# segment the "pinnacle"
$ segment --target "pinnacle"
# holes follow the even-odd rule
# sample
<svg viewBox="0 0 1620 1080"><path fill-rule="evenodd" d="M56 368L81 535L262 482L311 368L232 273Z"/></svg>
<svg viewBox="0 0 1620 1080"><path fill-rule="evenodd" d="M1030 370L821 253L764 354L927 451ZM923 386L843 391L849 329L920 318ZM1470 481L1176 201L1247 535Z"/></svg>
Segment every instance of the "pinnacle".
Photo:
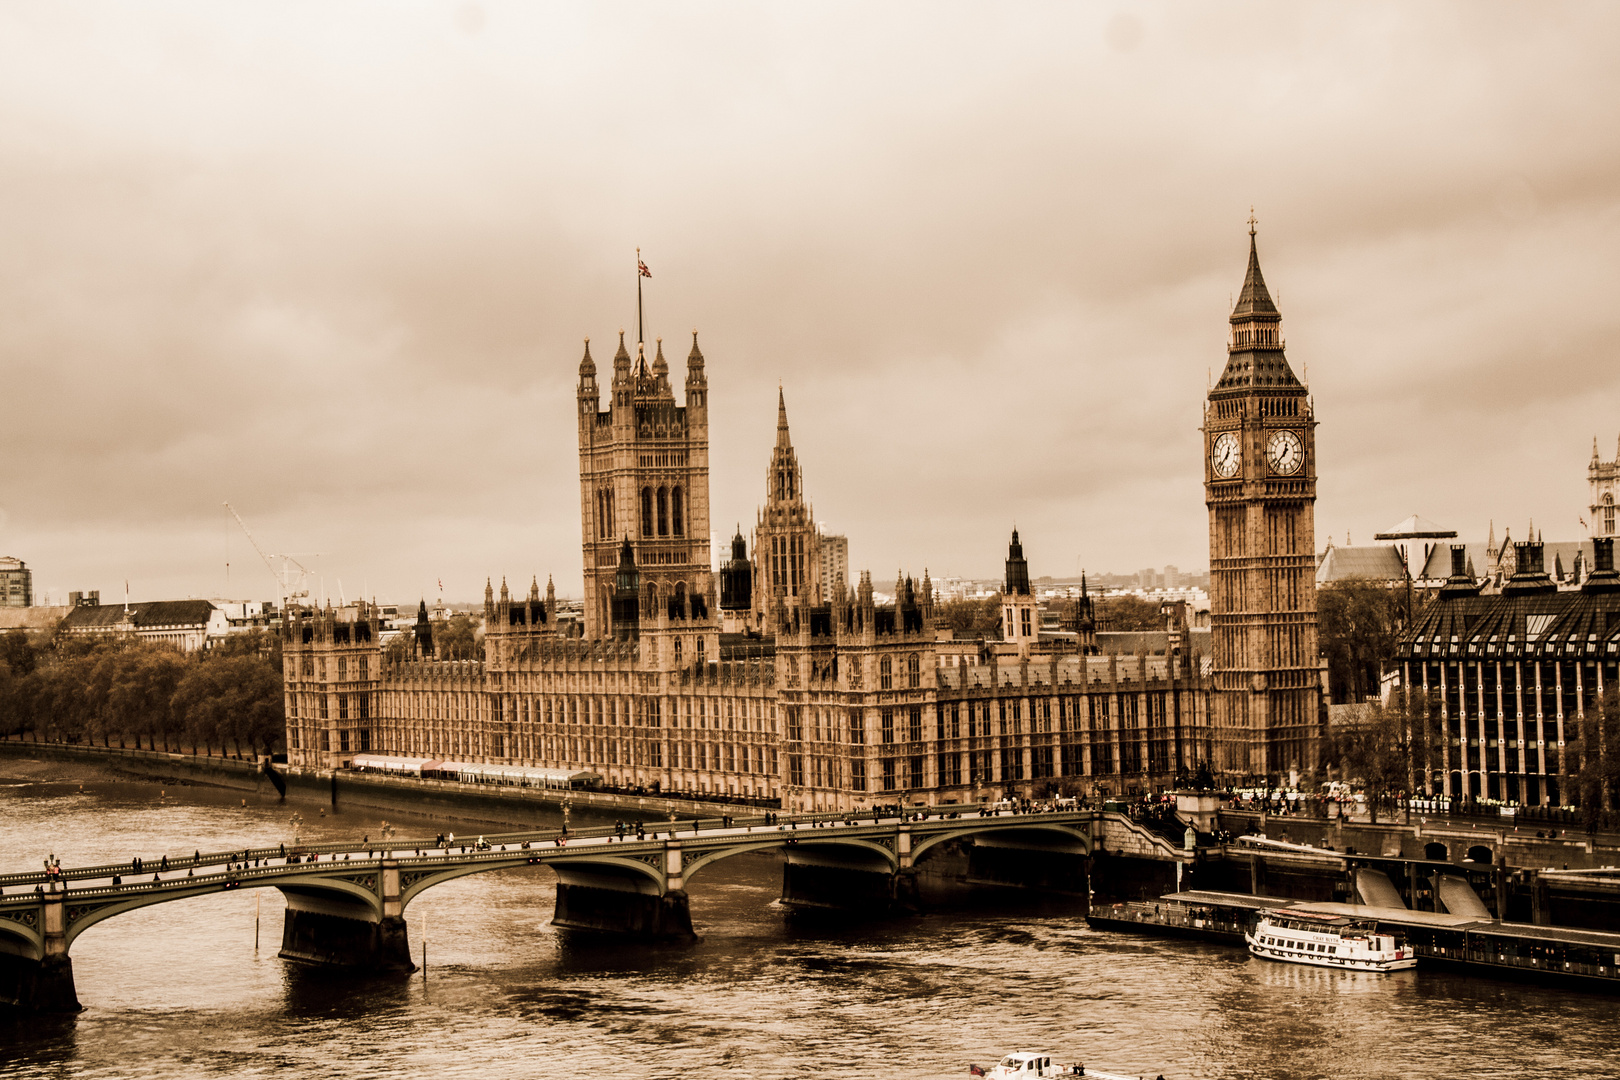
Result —
<svg viewBox="0 0 1620 1080"><path fill-rule="evenodd" d="M619 332L619 342L617 351L614 357L614 361L623 360L629 361L630 357L625 344L624 338L625 332L621 329Z"/></svg>
<svg viewBox="0 0 1620 1080"><path fill-rule="evenodd" d="M781 387L779 384L779 408L776 445L778 449L791 448L791 442L785 405L785 398Z"/></svg>
<svg viewBox="0 0 1620 1080"><path fill-rule="evenodd" d="M1267 289L1260 267L1254 233L1251 230L1251 240L1248 266L1243 287L1232 313L1233 317L1248 315L1276 315L1278 312Z"/></svg>
<svg viewBox="0 0 1620 1080"><path fill-rule="evenodd" d="M698 332L695 327L692 332L693 342L688 357L689 362L695 360L702 361L703 355L698 344Z"/></svg>

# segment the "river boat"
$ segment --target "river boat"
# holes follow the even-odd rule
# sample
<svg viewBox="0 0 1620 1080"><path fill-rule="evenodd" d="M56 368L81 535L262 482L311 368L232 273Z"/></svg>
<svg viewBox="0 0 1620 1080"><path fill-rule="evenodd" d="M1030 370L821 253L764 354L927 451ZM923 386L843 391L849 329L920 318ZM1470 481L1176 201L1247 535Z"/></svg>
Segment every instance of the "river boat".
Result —
<svg viewBox="0 0 1620 1080"><path fill-rule="evenodd" d="M1245 936L1249 950L1255 956L1273 960L1339 969L1384 972L1414 968L1417 963L1416 953L1400 934L1380 931L1375 920L1311 911L1307 909L1267 910L1259 918L1254 929Z"/></svg>
<svg viewBox="0 0 1620 1080"><path fill-rule="evenodd" d="M1038 1078L1085 1077L1095 1080L1141 1080L1138 1074L1128 1075L1097 1070L1079 1063L1067 1064L1054 1063L1050 1054L1042 1051L1020 1050L1008 1054L986 1073L974 1067L969 1072L976 1076L983 1075L996 1080L1038 1080Z"/></svg>

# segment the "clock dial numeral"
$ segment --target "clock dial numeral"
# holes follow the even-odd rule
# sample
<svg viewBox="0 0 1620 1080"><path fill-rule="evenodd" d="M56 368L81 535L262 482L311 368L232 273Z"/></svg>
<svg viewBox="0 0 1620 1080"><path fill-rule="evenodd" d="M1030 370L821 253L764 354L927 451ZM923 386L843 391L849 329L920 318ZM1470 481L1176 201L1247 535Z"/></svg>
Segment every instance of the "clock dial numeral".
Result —
<svg viewBox="0 0 1620 1080"><path fill-rule="evenodd" d="M1274 433L1270 438L1267 445L1267 459L1272 471L1280 475L1291 475L1299 471L1303 464L1304 455L1302 442L1299 435L1291 430L1281 430Z"/></svg>
<svg viewBox="0 0 1620 1080"><path fill-rule="evenodd" d="M1217 436L1212 444L1211 457L1212 466L1216 475L1222 478L1230 478L1236 475L1241 465L1241 448L1237 436L1231 432L1224 432Z"/></svg>

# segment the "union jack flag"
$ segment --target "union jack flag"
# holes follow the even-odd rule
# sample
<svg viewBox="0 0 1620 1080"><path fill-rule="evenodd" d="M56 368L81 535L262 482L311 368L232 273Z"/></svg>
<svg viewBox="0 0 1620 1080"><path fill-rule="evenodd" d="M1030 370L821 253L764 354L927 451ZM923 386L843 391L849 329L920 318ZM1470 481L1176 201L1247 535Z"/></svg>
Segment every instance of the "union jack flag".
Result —
<svg viewBox="0 0 1620 1080"><path fill-rule="evenodd" d="M638 259L638 269L640 276L649 278L652 276L645 262Z"/></svg>

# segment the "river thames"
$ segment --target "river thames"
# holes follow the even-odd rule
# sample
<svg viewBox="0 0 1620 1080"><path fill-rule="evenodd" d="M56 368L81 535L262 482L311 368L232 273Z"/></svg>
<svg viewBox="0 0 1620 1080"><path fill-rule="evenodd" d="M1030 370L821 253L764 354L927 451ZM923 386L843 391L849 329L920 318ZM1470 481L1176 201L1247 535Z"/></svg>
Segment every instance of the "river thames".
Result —
<svg viewBox="0 0 1620 1080"><path fill-rule="evenodd" d="M1039 906L997 893L953 911L867 923L803 921L779 905L780 864L755 855L715 863L690 883L692 916L702 942L678 948L580 942L550 929L554 877L540 867L457 879L428 891L406 910L415 959L427 948L427 975L361 979L280 961L281 896L275 889L249 890L159 905L104 921L75 941L72 952L81 1013L69 1017L0 1016L0 1070L10 1077L501 1077L590 1076L784 1078L838 1075L920 1078L962 1077L1015 1048L1043 1048L1056 1059L1169 1080L1186 1078L1519 1077L1620 1076L1620 1000L1426 970L1384 976L1298 967L1251 959L1237 949L1093 931L1074 908ZM33 870L52 852L67 866L289 841L295 809L308 840L378 836L382 814L360 810L320 817L317 808L248 801L228 791L81 775L69 769L0 758L0 873ZM477 832L476 825L390 818L404 835Z"/></svg>

